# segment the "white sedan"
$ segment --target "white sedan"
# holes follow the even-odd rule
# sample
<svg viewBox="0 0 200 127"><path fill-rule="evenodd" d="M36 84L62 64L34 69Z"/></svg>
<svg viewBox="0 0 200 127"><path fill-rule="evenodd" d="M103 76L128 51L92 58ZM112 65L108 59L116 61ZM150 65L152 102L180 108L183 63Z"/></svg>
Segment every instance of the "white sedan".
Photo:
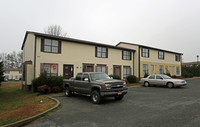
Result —
<svg viewBox="0 0 200 127"><path fill-rule="evenodd" d="M170 88L183 86L187 85L187 82L184 80L178 79L174 79L166 75L162 74L152 74L154 75L150 75L146 78L142 78L140 81L140 83L144 84L145 87L149 87L151 85L159 85L168 86Z"/></svg>

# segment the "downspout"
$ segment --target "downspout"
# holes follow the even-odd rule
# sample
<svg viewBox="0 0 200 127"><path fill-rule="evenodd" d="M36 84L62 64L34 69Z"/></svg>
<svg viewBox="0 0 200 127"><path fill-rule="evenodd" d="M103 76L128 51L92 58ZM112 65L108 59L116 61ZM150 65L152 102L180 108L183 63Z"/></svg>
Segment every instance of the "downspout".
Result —
<svg viewBox="0 0 200 127"><path fill-rule="evenodd" d="M37 37L35 35L35 41L34 54L34 80L36 76L35 72L36 74L36 43Z"/></svg>
<svg viewBox="0 0 200 127"><path fill-rule="evenodd" d="M138 76L140 81L140 46L138 46L138 70L139 68L138 73L139 73Z"/></svg>

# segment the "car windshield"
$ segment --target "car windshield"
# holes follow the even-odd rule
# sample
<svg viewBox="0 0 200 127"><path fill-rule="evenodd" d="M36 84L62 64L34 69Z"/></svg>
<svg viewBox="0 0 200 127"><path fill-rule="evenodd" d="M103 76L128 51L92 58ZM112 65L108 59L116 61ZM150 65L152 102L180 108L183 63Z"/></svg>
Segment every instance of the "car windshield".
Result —
<svg viewBox="0 0 200 127"><path fill-rule="evenodd" d="M170 79L172 78L166 75L160 75L165 79Z"/></svg>
<svg viewBox="0 0 200 127"><path fill-rule="evenodd" d="M110 78L107 74L103 73L92 73L91 75L90 73L91 79L92 81L99 80L101 80L110 79Z"/></svg>

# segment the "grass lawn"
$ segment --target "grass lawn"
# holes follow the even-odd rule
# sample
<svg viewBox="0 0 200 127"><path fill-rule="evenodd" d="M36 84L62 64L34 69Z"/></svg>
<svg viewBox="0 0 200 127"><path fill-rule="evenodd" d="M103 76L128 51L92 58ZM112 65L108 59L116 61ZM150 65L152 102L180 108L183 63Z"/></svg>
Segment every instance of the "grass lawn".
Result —
<svg viewBox="0 0 200 127"><path fill-rule="evenodd" d="M0 126L14 122L28 117L33 116L46 110L52 107L57 103L43 95L38 96L38 93L34 93L26 91L22 91L21 88L21 82L3 82L1 87L0 85Z"/></svg>

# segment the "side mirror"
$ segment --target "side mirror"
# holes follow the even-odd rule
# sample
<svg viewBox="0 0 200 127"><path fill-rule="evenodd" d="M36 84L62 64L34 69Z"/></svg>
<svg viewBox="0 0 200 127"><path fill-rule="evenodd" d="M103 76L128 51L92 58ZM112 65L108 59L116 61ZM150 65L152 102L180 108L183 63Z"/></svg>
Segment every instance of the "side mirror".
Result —
<svg viewBox="0 0 200 127"><path fill-rule="evenodd" d="M89 79L88 78L84 78L84 81L89 81Z"/></svg>

